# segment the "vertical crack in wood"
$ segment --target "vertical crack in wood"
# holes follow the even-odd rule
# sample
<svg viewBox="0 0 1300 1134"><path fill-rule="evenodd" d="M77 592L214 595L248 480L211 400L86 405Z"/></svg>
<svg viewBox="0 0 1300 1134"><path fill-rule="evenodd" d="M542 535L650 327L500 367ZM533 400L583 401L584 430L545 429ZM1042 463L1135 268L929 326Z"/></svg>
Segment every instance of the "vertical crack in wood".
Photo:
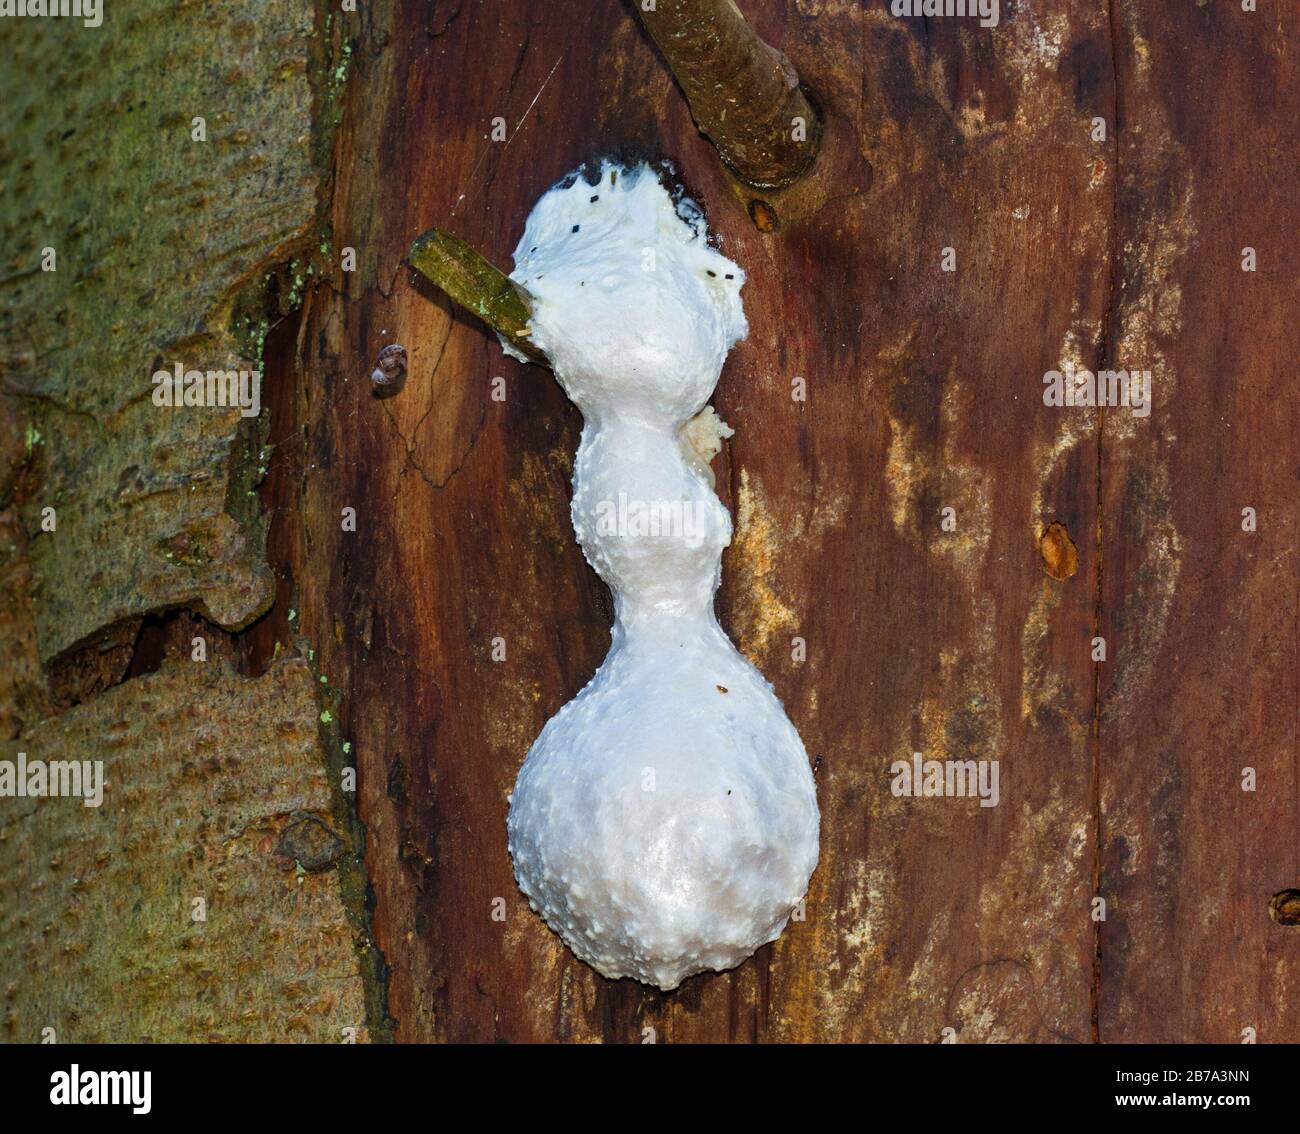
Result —
<svg viewBox="0 0 1300 1134"><path fill-rule="evenodd" d="M1108 0L1107 9L1113 88L1112 115L1112 207L1107 292L1099 341L1099 360L1094 372L1110 367L1118 337L1117 310L1120 298L1120 125L1121 101L1116 0ZM1092 773L1093 881L1094 898L1102 896L1103 829L1101 764L1102 662L1093 661ZM1103 473L1106 409L1102 405L1098 409L1095 488L1096 500L1095 536L1094 639L1103 636L1104 568L1104 512ZM1091 1037L1094 1044L1101 1041L1101 987L1103 975L1101 930L1103 921L1093 918L1093 969L1090 995Z"/></svg>

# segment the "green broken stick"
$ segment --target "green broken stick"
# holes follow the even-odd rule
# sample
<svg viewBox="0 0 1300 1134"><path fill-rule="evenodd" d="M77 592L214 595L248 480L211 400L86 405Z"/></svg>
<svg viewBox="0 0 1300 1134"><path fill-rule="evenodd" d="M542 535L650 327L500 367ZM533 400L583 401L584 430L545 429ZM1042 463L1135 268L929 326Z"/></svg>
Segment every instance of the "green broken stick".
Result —
<svg viewBox="0 0 1300 1134"><path fill-rule="evenodd" d="M531 341L531 295L457 237L435 227L417 238L409 250L408 261L419 273L505 338L515 349L534 361L547 365L545 354Z"/></svg>

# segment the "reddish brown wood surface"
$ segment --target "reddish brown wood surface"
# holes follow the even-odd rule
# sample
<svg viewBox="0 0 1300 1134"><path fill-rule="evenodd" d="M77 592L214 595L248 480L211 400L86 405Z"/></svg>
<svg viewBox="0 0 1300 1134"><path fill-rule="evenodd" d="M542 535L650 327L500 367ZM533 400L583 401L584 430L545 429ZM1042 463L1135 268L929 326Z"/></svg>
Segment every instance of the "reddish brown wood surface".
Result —
<svg viewBox="0 0 1300 1134"><path fill-rule="evenodd" d="M1148 25L1126 10L1117 24L1122 126L1119 247L1133 250L1122 262L1109 351L1117 357L1144 356L1157 366L1157 408L1140 429L1105 426L1102 630L1117 646L1101 678L1102 883L1112 908L1101 934L1101 1039L1240 1042L1247 1028L1263 1043L1300 1040L1300 930L1278 924L1267 913L1272 894L1300 884L1300 769L1298 765L1297 532L1300 475L1293 347L1300 288L1290 250L1300 223L1297 195L1300 76L1288 61L1300 32L1300 10L1277 4L1249 20L1232 5L1211 4ZM1240 270L1246 246L1259 255L1257 273ZM1258 531L1244 533L1242 509L1258 512ZM1247 767L1256 769L1256 791L1241 790Z"/></svg>
<svg viewBox="0 0 1300 1134"><path fill-rule="evenodd" d="M885 3L753 0L740 4L764 37L789 55L825 114L826 138L813 174L768 202L780 226L762 233L625 4L464 1L369 6L357 25L330 205L334 251L355 247L359 266L308 292L302 318L268 343L277 450L266 486L279 601L256 638L306 634L341 698L340 723L358 767L377 940L389 963L389 1007L399 1039L511 1040L730 1040L1001 1040L1179 1039L1300 1038L1300 1022L1284 1005L1300 971L1300 933L1269 920L1269 894L1296 882L1295 459L1284 329L1296 297L1285 241L1293 231L1295 84L1283 68L1296 18L1135 0L1004 3L997 30L958 20L894 20ZM400 265L411 238L434 224L452 231L504 267L536 196L579 163L608 153L672 159L730 255L745 267L750 337L732 352L714 403L737 432L714 467L738 523L718 607L726 628L773 683L819 766L823 851L802 921L734 972L695 978L669 996L602 978L573 958L527 907L514 885L505 839L506 793L540 726L587 681L607 650L610 600L571 538L567 492L580 419L546 371L505 360L493 337ZM1154 369L1156 409L1147 420L1042 405L1042 373L1068 362L1089 368L1115 361ZM1001 803L893 797L888 766L912 754L1001 761ZM375 400L367 378L379 349L405 344L411 372L399 396ZM1060 528L1039 548L1054 521L1077 547L1077 572L1062 571ZM1242 245L1260 248L1261 272L1240 273ZM1259 508L1260 532L1240 534L1240 507ZM1260 791L1240 793L1243 764L1259 768ZM1101 633L1111 661L1093 664L1090 639ZM807 380L807 402L790 399L794 377ZM1099 880L1108 920L1091 917Z"/></svg>

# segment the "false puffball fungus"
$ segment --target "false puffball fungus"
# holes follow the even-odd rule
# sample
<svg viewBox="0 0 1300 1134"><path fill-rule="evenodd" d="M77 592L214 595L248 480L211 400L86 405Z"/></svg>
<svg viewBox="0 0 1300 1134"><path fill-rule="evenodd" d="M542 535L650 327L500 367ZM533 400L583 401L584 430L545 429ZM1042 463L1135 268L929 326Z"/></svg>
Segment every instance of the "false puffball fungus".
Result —
<svg viewBox="0 0 1300 1134"><path fill-rule="evenodd" d="M782 932L818 861L819 814L806 750L768 683L731 643L713 615L723 550L732 540L731 517L713 492L707 462L731 431L706 406L730 347L748 332L740 296L744 272L708 244L704 219L693 202L672 199L648 165L627 169L606 163L594 185L577 175L544 194L528 219L511 278L531 296L531 338L585 419L575 465L571 515L585 557L614 592L615 614L611 650L592 680L544 726L519 772L508 816L509 845L519 885L534 907L579 957L610 978L631 977L668 991L696 972L732 968Z"/></svg>

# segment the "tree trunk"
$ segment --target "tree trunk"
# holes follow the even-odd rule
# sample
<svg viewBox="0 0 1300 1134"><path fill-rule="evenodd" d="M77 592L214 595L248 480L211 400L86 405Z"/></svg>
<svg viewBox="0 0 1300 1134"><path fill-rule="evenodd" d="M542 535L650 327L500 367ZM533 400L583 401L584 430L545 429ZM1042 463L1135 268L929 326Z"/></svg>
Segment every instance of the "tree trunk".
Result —
<svg viewBox="0 0 1300 1134"><path fill-rule="evenodd" d="M4 206L5 547L1 619L12 628L0 710L14 752L110 751L107 829L64 800L0 800L0 870L10 1038L262 1038L394 1037L409 1041L1179 1041L1300 1040L1281 991L1300 978L1299 937L1273 896L1298 886L1296 443L1283 330L1300 297L1286 254L1299 219L1292 140L1300 81L1283 63L1300 30L1293 14L1134 0L1005 2L997 28L958 18L893 18L886 2L739 0L756 31L791 60L823 122L816 164L788 189L747 190L720 161L627 2L515 0L372 1L358 16L281 0L242 20L187 10L179 34L217 59L213 35L241 62L227 101L175 70L161 93L65 49L68 28L32 33L2 93L36 109L4 125L3 177L23 195L62 177L82 195ZM573 540L567 503L581 418L545 368L511 361L485 327L403 265L413 238L438 225L505 269L533 202L564 173L603 155L670 160L746 280L749 337L732 351L713 403L736 432L714 467L737 526L717 607L725 629L774 686L815 762L823 834L804 918L734 971L695 977L668 995L591 971L529 909L514 882L505 836L506 801L523 756L547 719L586 683L609 648L610 599ZM264 411L253 423L156 410L148 375L179 357L196 366L261 361ZM923 759L998 761L999 803L894 795L891 764ZM1151 411L1047 406L1043 375L1065 369L1152 371ZM63 983L19 972L51 931L84 947L91 907L119 926L92 965L69 959ZM204 896L265 935L223 935L187 970L191 899ZM303 988L266 978L237 998L208 968L248 971L292 941ZM173 48L152 15L118 31L143 74ZM406 347L405 386L378 398L369 378L380 349ZM147 962L146 1005L89 1000L85 985L115 988ZM267 761L280 786L248 802L247 762ZM123 913L139 900L155 926L146 951ZM57 288L37 270L42 245L61 244ZM26 88L27 73L47 73L65 102ZM188 123L206 105L211 139L197 150ZM162 788L179 794L175 815L145 805ZM190 659L195 636L213 642L206 670ZM166 1012L199 994L205 1012Z"/></svg>

